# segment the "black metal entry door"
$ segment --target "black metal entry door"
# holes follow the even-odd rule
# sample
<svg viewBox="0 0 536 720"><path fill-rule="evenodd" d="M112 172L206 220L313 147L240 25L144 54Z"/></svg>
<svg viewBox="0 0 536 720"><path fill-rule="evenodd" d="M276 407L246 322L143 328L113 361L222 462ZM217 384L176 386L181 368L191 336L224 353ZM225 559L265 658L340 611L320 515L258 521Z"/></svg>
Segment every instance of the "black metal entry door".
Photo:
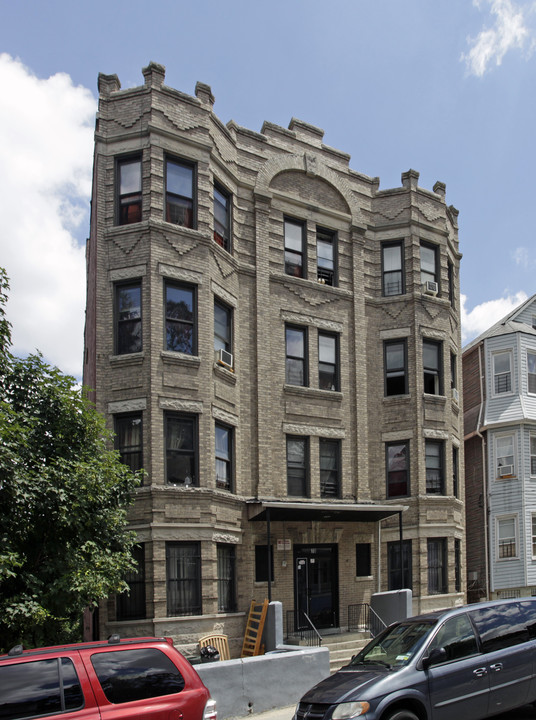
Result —
<svg viewBox="0 0 536 720"><path fill-rule="evenodd" d="M309 626L303 614L306 613L317 628L338 627L338 576L337 545L304 545L294 547L295 571L295 599L296 629L302 629Z"/></svg>

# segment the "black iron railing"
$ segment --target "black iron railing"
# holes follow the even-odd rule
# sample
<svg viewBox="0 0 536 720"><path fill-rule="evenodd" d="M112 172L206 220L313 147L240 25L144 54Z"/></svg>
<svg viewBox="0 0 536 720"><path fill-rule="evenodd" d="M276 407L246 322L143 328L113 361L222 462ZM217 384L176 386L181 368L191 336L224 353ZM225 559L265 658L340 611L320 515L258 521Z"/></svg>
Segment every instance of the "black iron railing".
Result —
<svg viewBox="0 0 536 720"><path fill-rule="evenodd" d="M348 605L348 632L362 631L369 632L373 638L387 626L373 609L367 603Z"/></svg>

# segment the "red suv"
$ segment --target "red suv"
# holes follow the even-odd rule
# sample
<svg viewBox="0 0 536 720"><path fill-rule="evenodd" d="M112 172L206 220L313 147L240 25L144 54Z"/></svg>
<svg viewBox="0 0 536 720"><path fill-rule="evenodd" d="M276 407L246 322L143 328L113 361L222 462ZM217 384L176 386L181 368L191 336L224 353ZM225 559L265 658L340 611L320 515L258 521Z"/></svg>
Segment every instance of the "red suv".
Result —
<svg viewBox="0 0 536 720"><path fill-rule="evenodd" d="M26 650L18 645L7 654L0 656L0 720L21 720L27 718L56 718L61 714L61 720L132 720L142 718L151 720L217 720L216 703L192 666L173 646L173 641L168 638L141 638L120 640L119 636L113 636L107 641L85 643Z"/></svg>

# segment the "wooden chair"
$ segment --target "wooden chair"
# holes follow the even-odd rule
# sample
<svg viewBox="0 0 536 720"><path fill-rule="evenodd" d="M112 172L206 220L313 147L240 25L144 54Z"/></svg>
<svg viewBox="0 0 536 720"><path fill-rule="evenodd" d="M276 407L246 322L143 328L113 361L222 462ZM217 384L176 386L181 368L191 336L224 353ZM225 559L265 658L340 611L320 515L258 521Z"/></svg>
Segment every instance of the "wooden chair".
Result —
<svg viewBox="0 0 536 720"><path fill-rule="evenodd" d="M230 660L230 655L228 641L228 636L221 634L209 634L199 639L199 647L213 646L217 649L220 655L220 661Z"/></svg>

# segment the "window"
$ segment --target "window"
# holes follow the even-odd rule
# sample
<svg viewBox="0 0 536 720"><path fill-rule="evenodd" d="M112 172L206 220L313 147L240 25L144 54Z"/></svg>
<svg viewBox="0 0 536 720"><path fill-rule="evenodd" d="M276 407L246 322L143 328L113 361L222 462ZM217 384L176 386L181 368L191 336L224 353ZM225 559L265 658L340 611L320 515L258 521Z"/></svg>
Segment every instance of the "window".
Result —
<svg viewBox="0 0 536 720"><path fill-rule="evenodd" d="M339 390L339 364L338 360L339 348L338 336L336 335L319 332L318 337L319 371L319 385L320 389L325 390L335 391Z"/></svg>
<svg viewBox="0 0 536 720"><path fill-rule="evenodd" d="M187 487L197 484L197 421L195 417L168 413L165 417L166 443L166 478L168 483L175 485L183 485Z"/></svg>
<svg viewBox="0 0 536 720"><path fill-rule="evenodd" d="M141 158L137 157L136 158L122 159L117 162L117 181L118 203L118 224L122 225L140 222L142 218L142 167Z"/></svg>
<svg viewBox="0 0 536 720"><path fill-rule="evenodd" d="M165 344L166 350L193 355L197 354L196 321L196 287L165 281L165 329L166 335Z"/></svg>
<svg viewBox="0 0 536 720"><path fill-rule="evenodd" d="M119 704L178 693L184 689L185 683L183 676L170 658L159 649L147 647L142 649L126 649L108 652L96 652L91 655L91 662L107 700L113 704ZM128 717L129 711L122 710L117 713Z"/></svg>
<svg viewBox="0 0 536 720"><path fill-rule="evenodd" d="M385 390L385 396L402 395L408 393L406 340L398 340L394 341L389 341L384 343Z"/></svg>
<svg viewBox="0 0 536 720"><path fill-rule="evenodd" d="M64 657L30 661L7 665L0 668L0 717L4 720L22 720L26 718L34 718L41 715L49 716L57 713L75 711L84 707L84 697L79 679L71 659Z"/></svg>
<svg viewBox="0 0 536 720"><path fill-rule="evenodd" d="M483 652L488 653L501 650L518 644L527 642L534 638L534 616L535 606L531 599L508 604L507 609L508 613L506 622L506 613L499 612L493 607L475 609L469 613L481 639Z"/></svg>
<svg viewBox="0 0 536 720"><path fill-rule="evenodd" d="M307 386L308 382L306 359L307 329L287 325L285 329L286 333L286 383L292 385Z"/></svg>
<svg viewBox="0 0 536 720"><path fill-rule="evenodd" d="M536 476L536 435L530 435L530 472L531 476Z"/></svg>
<svg viewBox="0 0 536 720"><path fill-rule="evenodd" d="M511 353L507 351L493 354L494 394L510 393L512 389L511 372Z"/></svg>
<svg viewBox="0 0 536 720"><path fill-rule="evenodd" d="M232 353L232 309L227 306L218 300L214 300L214 350L218 351L222 350L228 353Z"/></svg>
<svg viewBox="0 0 536 720"><path fill-rule="evenodd" d="M437 246L425 243L421 243L420 248L421 281L422 285L423 284L429 281L438 283Z"/></svg>
<svg viewBox="0 0 536 720"><path fill-rule="evenodd" d="M405 540L402 542L403 564L403 574L401 564L400 541L387 542L387 548L388 580L388 590L412 589L412 540Z"/></svg>
<svg viewBox="0 0 536 720"><path fill-rule="evenodd" d="M514 453L514 435L496 436L496 477L511 477L515 474Z"/></svg>
<svg viewBox="0 0 536 720"><path fill-rule="evenodd" d="M285 273L297 277L306 278L305 263L305 252L304 243L305 227L303 222L286 219L284 223L285 257Z"/></svg>
<svg viewBox="0 0 536 720"><path fill-rule="evenodd" d="M201 592L201 566L200 543L196 542L167 542L166 547L167 585L167 616L197 615L202 613Z"/></svg>
<svg viewBox="0 0 536 720"><path fill-rule="evenodd" d="M336 267L335 263L336 249L336 236L334 232L317 227L317 279L323 284L334 286L337 284L336 279Z"/></svg>
<svg viewBox="0 0 536 720"><path fill-rule="evenodd" d="M319 442L320 464L320 489L321 497L331 497L336 498L340 497L340 441L320 438Z"/></svg>
<svg viewBox="0 0 536 720"><path fill-rule="evenodd" d="M166 212L165 217L166 221L178 225L190 228L194 228L194 166L190 164L167 159L166 164Z"/></svg>
<svg viewBox="0 0 536 720"><path fill-rule="evenodd" d="M478 645L474 630L468 616L465 613L446 620L432 641L428 649L428 655L433 648L444 648L446 655L445 661L449 662L473 656L479 653Z"/></svg>
<svg viewBox="0 0 536 720"><path fill-rule="evenodd" d="M454 307L455 294L454 277L454 265L449 259L447 263L448 283L448 295L449 301L452 307Z"/></svg>
<svg viewBox="0 0 536 720"><path fill-rule="evenodd" d="M393 296L403 294L404 290L403 275L403 242L387 243L382 245L382 292L383 296Z"/></svg>
<svg viewBox="0 0 536 720"><path fill-rule="evenodd" d="M142 349L142 326L141 303L141 281L136 281L131 283L116 285L115 289L116 291L115 301L116 307L116 355L140 352Z"/></svg>
<svg viewBox="0 0 536 720"><path fill-rule="evenodd" d="M505 517L497 517L497 555L498 559L508 559L517 557L516 536L517 538L516 520L515 516L509 516Z"/></svg>
<svg viewBox="0 0 536 720"><path fill-rule="evenodd" d="M214 187L214 241L230 253L231 247L231 195L216 183Z"/></svg>
<svg viewBox="0 0 536 720"><path fill-rule="evenodd" d="M536 394L536 353L528 351L527 354L527 365L528 387L528 392L531 394Z"/></svg>
<svg viewBox="0 0 536 720"><path fill-rule="evenodd" d="M308 465L309 445L307 437L293 436L287 436L286 442L287 450L287 491L289 496L307 497L308 493Z"/></svg>
<svg viewBox="0 0 536 720"><path fill-rule="evenodd" d="M459 451L458 447L452 446L452 463L453 485L453 491L454 497L459 498Z"/></svg>
<svg viewBox="0 0 536 720"><path fill-rule="evenodd" d="M438 395L442 395L442 377L441 368L442 360L441 343L428 340L423 340L423 375L424 393Z"/></svg>
<svg viewBox="0 0 536 720"><path fill-rule="evenodd" d="M134 546L132 552L133 557L137 564L136 568L128 572L125 578L130 590L124 592L117 596L116 611L116 617L118 621L128 620L141 619L146 617L145 576L145 554L144 543Z"/></svg>
<svg viewBox="0 0 536 720"><path fill-rule="evenodd" d="M216 487L230 490L232 489L232 459L233 437L233 432L232 428L216 422L215 429L215 452L216 474Z"/></svg>
<svg viewBox="0 0 536 720"><path fill-rule="evenodd" d="M532 559L536 559L536 514L532 514L532 521L531 525L532 529Z"/></svg>
<svg viewBox="0 0 536 720"><path fill-rule="evenodd" d="M409 441L398 443L386 443L387 498L409 496Z"/></svg>
<svg viewBox="0 0 536 720"><path fill-rule="evenodd" d="M268 582L268 545L255 545L255 582ZM274 558L273 547L271 544L270 549L270 581L273 582L274 578Z"/></svg>
<svg viewBox="0 0 536 720"><path fill-rule="evenodd" d="M447 577L447 538L429 538L427 542L428 587L428 595L439 594L444 594L448 592Z"/></svg>
<svg viewBox="0 0 536 720"><path fill-rule="evenodd" d="M425 447L426 481L426 490L427 494L445 494L444 479L444 465L443 461L444 451L444 446L442 441L425 440Z"/></svg>
<svg viewBox="0 0 536 720"><path fill-rule="evenodd" d="M451 387L454 391L457 387L457 358L456 354L451 352L450 355L450 365L451 383Z"/></svg>
<svg viewBox="0 0 536 720"><path fill-rule="evenodd" d="M455 592L461 592L462 587L461 576L461 541L458 539L454 539L454 547L455 551L454 555L455 575Z"/></svg>
<svg viewBox="0 0 536 720"><path fill-rule="evenodd" d="M218 612L236 612L236 551L235 545L217 544L217 571L218 601Z"/></svg>
<svg viewBox="0 0 536 720"><path fill-rule="evenodd" d="M368 577L372 575L371 566L371 543L356 543L356 577Z"/></svg>
<svg viewBox="0 0 536 720"><path fill-rule="evenodd" d="M114 419L115 427L115 447L119 452L121 462L126 465L134 472L143 467L142 438L142 416L140 412L135 414L121 415L116 415Z"/></svg>

